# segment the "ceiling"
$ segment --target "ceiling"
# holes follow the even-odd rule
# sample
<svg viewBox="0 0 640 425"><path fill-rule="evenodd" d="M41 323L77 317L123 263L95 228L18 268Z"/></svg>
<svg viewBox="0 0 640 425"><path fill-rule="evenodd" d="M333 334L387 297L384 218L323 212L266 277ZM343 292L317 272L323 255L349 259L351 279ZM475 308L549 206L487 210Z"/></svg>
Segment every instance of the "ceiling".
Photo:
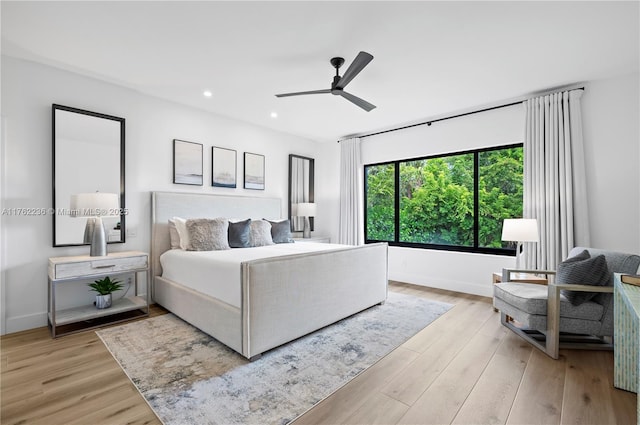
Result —
<svg viewBox="0 0 640 425"><path fill-rule="evenodd" d="M535 2L395 2L369 1L277 2L151 1L129 2L21 2L1 1L2 53L51 65L129 87L140 92L317 141L334 141L349 135L360 134L490 105L563 85L639 72L639 1ZM345 90L378 106L368 113L338 96L322 95L276 98L275 93L328 89L335 72L328 59L339 55L346 59L342 72L361 50L371 53L375 59L349 84ZM214 94L209 99L201 95L206 88Z"/></svg>

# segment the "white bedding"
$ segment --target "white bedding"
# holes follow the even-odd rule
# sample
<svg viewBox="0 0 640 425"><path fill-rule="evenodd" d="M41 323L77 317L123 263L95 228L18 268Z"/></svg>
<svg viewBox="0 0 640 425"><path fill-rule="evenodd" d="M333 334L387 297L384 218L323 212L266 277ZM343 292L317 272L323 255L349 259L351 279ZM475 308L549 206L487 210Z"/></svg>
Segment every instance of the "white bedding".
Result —
<svg viewBox="0 0 640 425"><path fill-rule="evenodd" d="M185 251L178 249L168 250L159 257L163 272L162 277L218 299L237 308L241 308L241 263L252 260L294 254L341 249L349 247L345 245L307 242L299 243L280 244L249 248L241 248L219 251Z"/></svg>

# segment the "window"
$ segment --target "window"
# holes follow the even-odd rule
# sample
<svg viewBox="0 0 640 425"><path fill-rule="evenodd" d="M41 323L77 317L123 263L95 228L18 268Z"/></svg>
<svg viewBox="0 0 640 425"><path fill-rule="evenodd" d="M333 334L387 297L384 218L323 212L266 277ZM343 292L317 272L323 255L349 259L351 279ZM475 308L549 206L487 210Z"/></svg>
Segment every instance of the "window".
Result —
<svg viewBox="0 0 640 425"><path fill-rule="evenodd" d="M522 144L503 147L369 165L365 166L365 242L388 241L391 245L491 253L506 253L510 251L506 242L501 241L502 222L505 218L522 217L523 159Z"/></svg>

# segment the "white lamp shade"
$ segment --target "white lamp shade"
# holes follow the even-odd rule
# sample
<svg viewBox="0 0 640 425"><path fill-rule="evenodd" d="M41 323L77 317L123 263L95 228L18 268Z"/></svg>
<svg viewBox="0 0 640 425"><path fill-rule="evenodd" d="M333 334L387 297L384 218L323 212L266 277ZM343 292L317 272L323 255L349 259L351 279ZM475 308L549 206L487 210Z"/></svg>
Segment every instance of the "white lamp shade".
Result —
<svg viewBox="0 0 640 425"><path fill-rule="evenodd" d="M538 242L539 240L538 228L536 219L505 219L503 223L502 238L503 241L530 242Z"/></svg>
<svg viewBox="0 0 640 425"><path fill-rule="evenodd" d="M314 203L298 203L297 206L297 211L296 215L298 216L307 217L314 217L316 214L316 204Z"/></svg>
<svg viewBox="0 0 640 425"><path fill-rule="evenodd" d="M119 216L119 194L111 193L93 192L95 193L80 193L71 196L71 203L70 208L74 217L93 217L97 216L102 217L115 217Z"/></svg>

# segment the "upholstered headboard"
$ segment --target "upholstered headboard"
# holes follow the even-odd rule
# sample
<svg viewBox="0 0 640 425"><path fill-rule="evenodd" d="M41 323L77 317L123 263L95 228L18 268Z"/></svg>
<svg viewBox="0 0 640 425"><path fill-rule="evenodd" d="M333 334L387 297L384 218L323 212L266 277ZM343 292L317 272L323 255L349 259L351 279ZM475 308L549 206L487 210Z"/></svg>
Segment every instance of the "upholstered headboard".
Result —
<svg viewBox="0 0 640 425"><path fill-rule="evenodd" d="M159 259L161 254L170 249L170 239L168 225L168 220L174 217L191 218L210 218L223 217L235 219L268 219L275 220L281 218L281 200L277 198L233 196L179 192L151 192L152 199L151 204L151 271L153 277L162 275L162 270Z"/></svg>

